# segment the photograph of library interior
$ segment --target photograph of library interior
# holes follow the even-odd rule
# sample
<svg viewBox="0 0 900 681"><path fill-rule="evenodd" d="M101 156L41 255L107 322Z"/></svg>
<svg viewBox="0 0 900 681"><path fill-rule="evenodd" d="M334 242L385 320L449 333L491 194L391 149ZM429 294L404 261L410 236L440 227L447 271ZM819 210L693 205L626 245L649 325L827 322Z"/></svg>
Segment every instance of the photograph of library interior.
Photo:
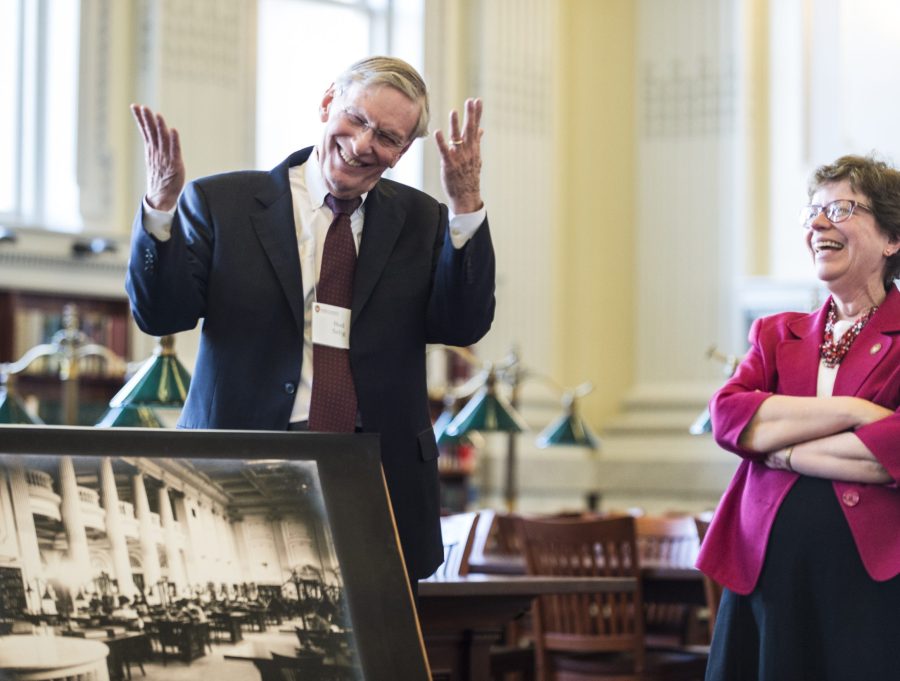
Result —
<svg viewBox="0 0 900 681"><path fill-rule="evenodd" d="M0 464L0 681L885 681L896 678L900 622L900 76L884 65L900 61L900 5L888 0L0 0Z"/></svg>

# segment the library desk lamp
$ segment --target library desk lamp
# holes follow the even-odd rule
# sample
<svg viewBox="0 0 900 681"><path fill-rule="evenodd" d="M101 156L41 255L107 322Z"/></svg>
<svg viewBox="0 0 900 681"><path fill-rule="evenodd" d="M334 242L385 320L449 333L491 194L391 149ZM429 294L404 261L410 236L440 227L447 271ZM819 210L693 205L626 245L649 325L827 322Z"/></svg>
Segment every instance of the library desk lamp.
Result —
<svg viewBox="0 0 900 681"><path fill-rule="evenodd" d="M718 361L722 366L722 370L726 379L730 378L734 373L741 359L733 355L726 355L718 351L717 346L713 345L708 348L705 354L708 359L712 359ZM689 427L689 433L693 435L702 435L712 432L711 420L711 416L708 405L695 419Z"/></svg>
<svg viewBox="0 0 900 681"><path fill-rule="evenodd" d="M44 365L57 373L62 385L63 424L68 425L78 425L78 404L79 380L83 364L93 360L99 360L104 362L110 375L125 373L126 361L106 346L91 342L87 334L80 330L77 307L73 304L63 305L62 316L63 328L56 332L48 343L39 344L27 350L21 358L6 365L6 370L9 375L21 373L33 367Z"/></svg>
<svg viewBox="0 0 900 681"><path fill-rule="evenodd" d="M100 427L144 427L159 428L166 427L164 415L181 409L185 402L191 379L190 374L177 357L174 348L174 336L168 335L160 338L150 358L146 360L111 400L107 411L96 425Z"/></svg>
<svg viewBox="0 0 900 681"><path fill-rule="evenodd" d="M472 381L480 380L483 384L447 425L446 432L450 437L458 437L474 431L485 432L506 432L508 436L506 459L504 497L507 508L510 512L515 510L517 495L516 470L517 466L516 435L530 428L518 412L519 393L521 384L527 380L538 379L552 386L558 394L562 395L566 412L538 435L537 444L540 448L559 445L581 446L595 450L599 448L599 441L581 419L578 413L577 400L592 391L591 383L586 383L566 392L556 382L544 375L525 369L520 362L517 350L513 348L505 359L496 365L485 364L481 373L473 377ZM508 400L498 389L498 384L507 384L510 396ZM455 352L456 348L447 348Z"/></svg>
<svg viewBox="0 0 900 681"><path fill-rule="evenodd" d="M539 448L545 448L553 446L569 446L584 447L594 450L599 450L601 442L580 416L579 399L590 393L593 389L592 383L586 382L572 389L562 391L561 402L564 409L564 413L544 429L537 438L536 443Z"/></svg>

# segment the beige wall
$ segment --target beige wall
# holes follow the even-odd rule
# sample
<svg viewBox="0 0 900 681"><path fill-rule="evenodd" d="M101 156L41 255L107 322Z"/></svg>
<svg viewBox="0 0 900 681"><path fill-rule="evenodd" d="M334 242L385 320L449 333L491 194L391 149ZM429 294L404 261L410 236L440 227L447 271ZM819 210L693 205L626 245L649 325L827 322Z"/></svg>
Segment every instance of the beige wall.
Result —
<svg viewBox="0 0 900 681"><path fill-rule="evenodd" d="M589 377L596 389L583 402L584 415L590 423L600 426L619 410L625 393L632 383L634 362L633 311L635 192L635 44L635 12L632 0L566 0L561 19L559 96L561 100L557 178L561 202L554 295L554 347L558 348L558 373L565 384L573 385Z"/></svg>

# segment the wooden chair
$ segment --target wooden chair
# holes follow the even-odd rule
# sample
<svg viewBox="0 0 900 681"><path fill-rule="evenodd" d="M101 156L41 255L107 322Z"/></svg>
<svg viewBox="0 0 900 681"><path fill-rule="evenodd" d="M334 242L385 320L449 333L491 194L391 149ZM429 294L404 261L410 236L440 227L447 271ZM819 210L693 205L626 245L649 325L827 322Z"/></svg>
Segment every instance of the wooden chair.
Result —
<svg viewBox="0 0 900 681"><path fill-rule="evenodd" d="M708 630L709 640L712 641L712 636L715 626L716 617L722 595L723 586L711 579L704 574L704 587L706 595L708 614ZM697 515L694 519L696 526L700 542L704 540L713 514L710 512Z"/></svg>
<svg viewBox="0 0 900 681"><path fill-rule="evenodd" d="M308 654L294 657L281 655L273 651L272 655L274 666L278 671L282 681L304 681L308 679L320 679L333 678L324 667L324 657Z"/></svg>
<svg viewBox="0 0 900 681"><path fill-rule="evenodd" d="M681 680L702 679L705 672L705 660L689 655L646 651L644 639L643 602L635 519L630 517L556 520L522 518L518 524L528 572L537 575L621 577L636 579L636 589L633 593L558 595L540 597L536 603L534 618L538 676L543 681L581 681L611 679L618 681Z"/></svg>
<svg viewBox="0 0 900 681"><path fill-rule="evenodd" d="M662 516L647 515L635 518L639 555L642 566L688 568L693 567L700 547L696 526L692 517L687 515L666 515ZM646 643L653 647L680 649L687 645L705 642L705 631L698 635L697 631L703 629L699 622L699 608L695 605L679 603L660 603L645 600Z"/></svg>

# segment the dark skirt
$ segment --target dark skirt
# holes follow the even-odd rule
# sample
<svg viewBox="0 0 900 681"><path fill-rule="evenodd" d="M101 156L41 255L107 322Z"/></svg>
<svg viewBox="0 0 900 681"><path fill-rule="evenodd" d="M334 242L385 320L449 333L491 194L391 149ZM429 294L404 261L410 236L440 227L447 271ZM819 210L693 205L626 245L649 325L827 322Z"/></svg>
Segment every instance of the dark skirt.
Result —
<svg viewBox="0 0 900 681"><path fill-rule="evenodd" d="M755 591L745 597L725 589L718 613L706 681L900 681L900 576L884 582L875 582L866 572L830 481L802 476L784 499L773 526L763 569Z"/></svg>

